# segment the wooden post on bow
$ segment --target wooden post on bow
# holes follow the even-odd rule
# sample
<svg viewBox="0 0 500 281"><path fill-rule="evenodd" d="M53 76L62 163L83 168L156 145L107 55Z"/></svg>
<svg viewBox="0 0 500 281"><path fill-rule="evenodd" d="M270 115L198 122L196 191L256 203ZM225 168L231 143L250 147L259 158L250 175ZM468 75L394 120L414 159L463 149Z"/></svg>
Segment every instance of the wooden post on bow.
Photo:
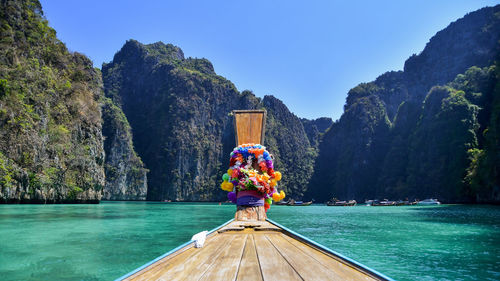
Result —
<svg viewBox="0 0 500 281"><path fill-rule="evenodd" d="M263 145L265 133L266 110L233 110L234 120L234 125L236 141L237 146L248 143L261 144ZM258 221L265 221L267 217L264 206L237 206L235 217L235 221L249 221L253 220Z"/></svg>

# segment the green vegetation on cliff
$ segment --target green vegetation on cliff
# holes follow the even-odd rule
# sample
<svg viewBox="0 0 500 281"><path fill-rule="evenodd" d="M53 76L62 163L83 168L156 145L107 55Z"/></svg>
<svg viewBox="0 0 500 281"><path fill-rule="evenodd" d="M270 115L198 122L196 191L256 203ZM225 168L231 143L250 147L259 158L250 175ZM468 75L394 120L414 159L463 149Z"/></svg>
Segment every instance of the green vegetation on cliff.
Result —
<svg viewBox="0 0 500 281"><path fill-rule="evenodd" d="M219 189L220 176L227 170L229 154L235 146L233 124L231 111L235 109L248 109L263 108L268 110L265 144L275 156L277 168L283 170L285 175L281 185L290 196L301 197L312 173L315 151L311 146L300 119L291 113L282 102L268 95L262 101L250 91L239 92L231 82L216 74L211 63L205 59L185 58L181 49L170 44L157 43L145 45L130 39L115 56L111 63L103 65L103 77L106 95L122 108L132 128L134 146L150 172L148 176L148 200L224 200L225 193Z"/></svg>
<svg viewBox="0 0 500 281"><path fill-rule="evenodd" d="M319 144L320 140L327 129L329 129L333 123L333 119L325 117L321 117L314 120L309 120L301 117L301 121L310 143L314 148L317 148Z"/></svg>
<svg viewBox="0 0 500 281"><path fill-rule="evenodd" d="M102 114L103 118L103 135L105 136L104 147L106 156L105 159L105 185L103 191L103 200L145 200L147 192L147 183L146 170L142 161L135 151L133 145L131 128L126 117L120 108L113 103L111 99L104 97L103 102Z"/></svg>
<svg viewBox="0 0 500 281"><path fill-rule="evenodd" d="M467 93L470 98L480 105L480 111L478 115L479 124L478 145L468 150L470 164L468 168L464 183L466 188L465 193L471 198L478 202L496 202L500 201L500 64L498 59L494 67L480 69L474 68L467 72L465 76L459 76L452 85Z"/></svg>
<svg viewBox="0 0 500 281"><path fill-rule="evenodd" d="M99 99L101 95L101 77L99 71L94 69L90 60L81 54L69 52L63 43L56 38L56 32L48 26L48 21L44 18L39 1L1 1L0 6L0 137L0 199L4 202L95 202L99 200L104 182L103 162L104 154L102 147L101 122Z"/></svg>
<svg viewBox="0 0 500 281"><path fill-rule="evenodd" d="M268 95L263 98L262 103L263 107L267 110L265 144L268 150L273 154L276 165L276 169L286 176L280 182L280 187L285 189L289 198L302 198L306 190L307 185L313 173L313 169L314 161L317 156L317 150L310 143L301 121L299 118L289 111L287 107L279 99Z"/></svg>
<svg viewBox="0 0 500 281"><path fill-rule="evenodd" d="M498 116L498 70L494 65L500 51L500 5L494 7L484 8L469 14L453 23L435 35L419 55L414 55L406 61L404 71L385 73L372 82L360 84L348 93L344 114L325 134L319 146L319 156L316 161L315 174L309 186L308 196L320 200L327 200L333 196L344 199L354 198L359 200L390 197L395 199L436 197L446 202L500 202Z"/></svg>
<svg viewBox="0 0 500 281"><path fill-rule="evenodd" d="M342 117L335 122L328 118L313 120L299 119L279 100L269 95L260 100L249 90L239 92L230 81L216 74L208 59L186 58L179 47L161 42L145 45L131 39L116 53L112 62L103 65L101 74L83 54L69 52L45 19L38 0L0 1L0 202L96 202L102 198L112 200L225 200L225 193L219 189L220 176L226 171L230 153L235 145L231 111L235 109L267 109L265 146L274 154L276 167L284 176L280 184L291 199L313 198L323 202L334 196L341 199L437 197L446 202L500 202L500 96L499 75L500 6L485 8L466 15L435 35L420 54L411 56L405 63L404 71L387 72L372 82L360 84L349 91Z"/></svg>

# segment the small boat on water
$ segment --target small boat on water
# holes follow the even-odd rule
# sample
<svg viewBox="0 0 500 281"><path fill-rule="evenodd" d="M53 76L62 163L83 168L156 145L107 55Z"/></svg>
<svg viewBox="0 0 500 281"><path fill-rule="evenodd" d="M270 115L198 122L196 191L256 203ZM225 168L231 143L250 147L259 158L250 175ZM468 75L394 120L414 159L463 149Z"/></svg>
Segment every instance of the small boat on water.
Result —
<svg viewBox="0 0 500 281"><path fill-rule="evenodd" d="M440 205L441 203L436 199L426 199L421 201L420 201L416 204L421 205Z"/></svg>
<svg viewBox="0 0 500 281"><path fill-rule="evenodd" d="M333 199L325 204L328 206L355 206L357 204L356 200L342 201Z"/></svg>
<svg viewBox="0 0 500 281"><path fill-rule="evenodd" d="M381 201L377 200L365 200L366 207L367 206L404 206L415 205L419 202L417 201L409 201L408 199L395 201L391 201L387 199L385 199Z"/></svg>
<svg viewBox="0 0 500 281"><path fill-rule="evenodd" d="M396 202L397 207L398 206L402 206L415 205L419 202L415 201L411 202L407 200L400 200Z"/></svg>
<svg viewBox="0 0 500 281"><path fill-rule="evenodd" d="M280 205L288 205L288 201L280 201L273 204Z"/></svg>
<svg viewBox="0 0 500 281"><path fill-rule="evenodd" d="M387 199L385 199L381 201L377 200L373 200L372 204L370 205L373 206L396 206L396 201L390 201Z"/></svg>
<svg viewBox="0 0 500 281"><path fill-rule="evenodd" d="M300 201L296 201L292 199L288 201L287 205L290 206L308 206L312 204L313 203L312 201L306 202Z"/></svg>
<svg viewBox="0 0 500 281"><path fill-rule="evenodd" d="M301 235L286 228L271 220L264 221L241 221L231 220L209 232L205 232L192 236L198 238L187 242L116 280L393 280L386 276Z"/></svg>

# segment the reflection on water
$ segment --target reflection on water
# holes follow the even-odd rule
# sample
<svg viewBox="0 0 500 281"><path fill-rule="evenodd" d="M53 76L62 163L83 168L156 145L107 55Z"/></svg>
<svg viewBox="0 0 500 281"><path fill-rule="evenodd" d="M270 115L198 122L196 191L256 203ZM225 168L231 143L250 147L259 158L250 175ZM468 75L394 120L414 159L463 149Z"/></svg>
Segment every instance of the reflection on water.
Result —
<svg viewBox="0 0 500 281"><path fill-rule="evenodd" d="M52 279L111 280L128 272L190 239L193 234L216 227L233 217L235 207L231 205L127 202L107 202L97 205L0 205L0 274L3 280L47 280ZM443 205L426 207L412 206L390 207L330 207L314 205L306 207L273 206L269 212L270 218L330 248L398 280L445 280L500 280L500 208L492 206Z"/></svg>

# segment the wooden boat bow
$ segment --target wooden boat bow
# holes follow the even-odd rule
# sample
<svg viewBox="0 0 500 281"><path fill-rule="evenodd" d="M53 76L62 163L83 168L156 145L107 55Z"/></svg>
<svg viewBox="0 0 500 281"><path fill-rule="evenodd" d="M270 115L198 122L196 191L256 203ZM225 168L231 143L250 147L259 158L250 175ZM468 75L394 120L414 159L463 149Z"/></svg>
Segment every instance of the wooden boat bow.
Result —
<svg viewBox="0 0 500 281"><path fill-rule="evenodd" d="M208 233L204 248L194 248L194 241L188 242L117 280L393 280L388 277L337 253L321 245L270 220L262 221L239 221L231 220Z"/></svg>

